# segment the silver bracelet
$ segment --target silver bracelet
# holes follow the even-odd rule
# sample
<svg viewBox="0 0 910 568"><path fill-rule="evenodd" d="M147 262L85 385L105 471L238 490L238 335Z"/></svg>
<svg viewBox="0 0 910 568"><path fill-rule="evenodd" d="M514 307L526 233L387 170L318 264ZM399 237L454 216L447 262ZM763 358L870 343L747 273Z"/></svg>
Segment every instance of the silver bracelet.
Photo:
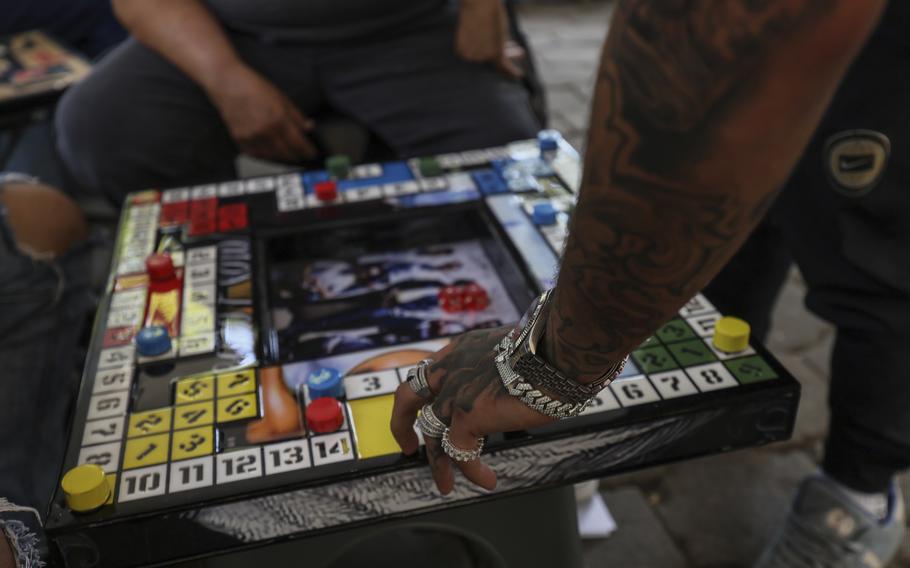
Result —
<svg viewBox="0 0 910 568"><path fill-rule="evenodd" d="M527 381L510 367L508 355L513 347L510 334L505 336L496 349L495 364L503 385L509 393L517 398L528 407L540 413L553 418L562 419L578 416L589 406L594 396L582 402L565 402L553 399L540 391Z"/></svg>

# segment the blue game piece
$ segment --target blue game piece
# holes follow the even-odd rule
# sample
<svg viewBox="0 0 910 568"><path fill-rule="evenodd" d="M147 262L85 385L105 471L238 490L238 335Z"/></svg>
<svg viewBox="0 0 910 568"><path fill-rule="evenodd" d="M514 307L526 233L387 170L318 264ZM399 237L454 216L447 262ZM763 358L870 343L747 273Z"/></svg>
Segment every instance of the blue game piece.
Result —
<svg viewBox="0 0 910 568"><path fill-rule="evenodd" d="M139 354L146 357L153 357L165 354L171 350L172 344L166 327L160 325L144 327L136 334L135 339L136 347Z"/></svg>
<svg viewBox="0 0 910 568"><path fill-rule="evenodd" d="M534 204L532 212L532 221L537 225L552 225L556 223L557 211L549 201L545 201Z"/></svg>
<svg viewBox="0 0 910 568"><path fill-rule="evenodd" d="M306 382L311 400L324 397L340 398L344 393L342 379L342 374L336 369L327 367L323 367L312 372L306 377Z"/></svg>
<svg viewBox="0 0 910 568"><path fill-rule="evenodd" d="M560 136L559 134L549 130L543 130L538 135L538 142L541 153L548 152L557 150Z"/></svg>
<svg viewBox="0 0 910 568"><path fill-rule="evenodd" d="M472 176L478 188L485 195L509 192L509 188L497 172L491 169L485 169L483 170L477 170L472 172Z"/></svg>

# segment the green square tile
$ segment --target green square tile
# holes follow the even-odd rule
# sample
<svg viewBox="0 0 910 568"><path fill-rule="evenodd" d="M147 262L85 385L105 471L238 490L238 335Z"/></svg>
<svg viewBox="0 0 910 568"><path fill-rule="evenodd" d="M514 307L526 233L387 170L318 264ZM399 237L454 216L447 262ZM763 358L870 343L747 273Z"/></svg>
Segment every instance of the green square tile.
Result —
<svg viewBox="0 0 910 568"><path fill-rule="evenodd" d="M704 341L700 339L693 340L672 344L667 347L672 353L676 360L684 367L692 366L715 361L716 357Z"/></svg>
<svg viewBox="0 0 910 568"><path fill-rule="evenodd" d="M650 336L638 347L641 348L661 345L656 336Z"/></svg>
<svg viewBox="0 0 910 568"><path fill-rule="evenodd" d="M779 378L775 371L758 355L729 360L724 362L727 367L740 382L744 384L754 383Z"/></svg>
<svg viewBox="0 0 910 568"><path fill-rule="evenodd" d="M644 373L650 374L674 369L678 367L670 354L664 347L658 346L639 349L633 352L633 358L638 368Z"/></svg>
<svg viewBox="0 0 910 568"><path fill-rule="evenodd" d="M657 337L665 343L670 343L698 338L692 330L682 319L673 319L657 331Z"/></svg>

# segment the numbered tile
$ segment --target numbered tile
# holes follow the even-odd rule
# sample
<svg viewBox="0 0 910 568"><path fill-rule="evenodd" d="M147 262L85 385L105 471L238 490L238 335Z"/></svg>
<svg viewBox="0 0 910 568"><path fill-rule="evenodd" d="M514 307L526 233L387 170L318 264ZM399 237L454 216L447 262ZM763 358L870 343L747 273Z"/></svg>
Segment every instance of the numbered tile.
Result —
<svg viewBox="0 0 910 568"><path fill-rule="evenodd" d="M672 320L663 326L656 332L656 336L665 343L670 343L688 340L697 338L695 334L689 326L681 319L677 318Z"/></svg>
<svg viewBox="0 0 910 568"><path fill-rule="evenodd" d="M660 400L659 394L645 377L633 377L615 380L610 386L613 393L624 407L644 404L654 402Z"/></svg>
<svg viewBox="0 0 910 568"><path fill-rule="evenodd" d="M399 384L398 375L395 370L386 370L372 373L365 373L350 375L344 378L344 382L345 392L348 400L353 400L365 397L393 393Z"/></svg>
<svg viewBox="0 0 910 568"><path fill-rule="evenodd" d="M712 338L705 338L704 340L708 347L718 359L723 361L736 358L754 355L755 351L751 346L741 351L733 353L726 353L718 349L713 344Z"/></svg>
<svg viewBox="0 0 910 568"><path fill-rule="evenodd" d="M316 466L351 460L354 458L353 447L350 436L348 432L338 432L332 434L321 436L317 436L311 439L313 461Z"/></svg>
<svg viewBox="0 0 910 568"><path fill-rule="evenodd" d="M383 188L377 184L373 186L367 186L349 189L343 192L345 201L353 203L354 202L365 201L379 199L383 198Z"/></svg>
<svg viewBox="0 0 910 568"><path fill-rule="evenodd" d="M181 430L172 433L171 461L193 458L213 454L215 449L214 431L212 426L203 426L203 427Z"/></svg>
<svg viewBox="0 0 910 568"><path fill-rule="evenodd" d="M171 408L167 407L148 411L131 414L129 423L128 436L130 438L166 432L170 430L171 420Z"/></svg>
<svg viewBox="0 0 910 568"><path fill-rule="evenodd" d="M118 502L122 503L157 496L164 495L166 490L167 474L167 465L161 465L123 472L120 477L120 485L118 497Z"/></svg>
<svg viewBox="0 0 910 568"><path fill-rule="evenodd" d="M269 475L302 469L310 467L311 463L308 444L306 439L299 439L274 444L266 445L264 449L265 473Z"/></svg>
<svg viewBox="0 0 910 568"><path fill-rule="evenodd" d="M581 414L584 415L594 414L620 408L620 404L609 389L603 389L598 394L591 402L588 406Z"/></svg>
<svg viewBox="0 0 910 568"><path fill-rule="evenodd" d="M264 177L260 178L257 178L246 180L244 184L244 189L245 193L250 194L261 193L274 190L276 186L276 179L273 177Z"/></svg>
<svg viewBox="0 0 910 568"><path fill-rule="evenodd" d="M209 332L190 336L182 336L180 339L180 355L187 356L210 353L215 350L215 333L212 331Z"/></svg>
<svg viewBox="0 0 910 568"><path fill-rule="evenodd" d="M208 306L214 306L217 299L217 294L215 282L211 282L192 288L187 287L185 291L183 301L185 306L191 304L198 304Z"/></svg>
<svg viewBox="0 0 910 568"><path fill-rule="evenodd" d="M717 359L703 340L699 339L695 339L687 341L670 344L668 348L680 365L686 367L712 362Z"/></svg>
<svg viewBox="0 0 910 568"><path fill-rule="evenodd" d="M168 493L174 493L211 486L214 481L214 458L211 456L207 456L198 458L171 463L169 476Z"/></svg>
<svg viewBox="0 0 910 568"><path fill-rule="evenodd" d="M276 177L276 184L279 189L286 187L297 187L302 186L303 183L300 174L285 174Z"/></svg>
<svg viewBox="0 0 910 568"><path fill-rule="evenodd" d="M699 336L703 338L713 336L716 322L722 317L718 312L704 315L687 318L685 319L688 323Z"/></svg>
<svg viewBox="0 0 910 568"><path fill-rule="evenodd" d="M382 188L384 195L392 197L419 193L419 184L415 181L406 181L397 183L383 184Z"/></svg>
<svg viewBox="0 0 910 568"><path fill-rule="evenodd" d="M234 451L221 454L217 456L217 471L216 482L220 485L245 479L259 477L262 473L262 466L259 446L251 449Z"/></svg>
<svg viewBox="0 0 910 568"><path fill-rule="evenodd" d="M91 420L126 415L128 408L129 391L116 391L118 392L105 393L92 396L90 400L86 420Z"/></svg>
<svg viewBox="0 0 910 568"><path fill-rule="evenodd" d="M104 349L99 353L98 369L120 368L127 364L133 364L135 349L133 345Z"/></svg>
<svg viewBox="0 0 910 568"><path fill-rule="evenodd" d="M219 398L244 394L255 391L257 387L255 369L245 369L228 373L222 373L217 375L217 392Z"/></svg>
<svg viewBox="0 0 910 568"><path fill-rule="evenodd" d="M770 366L770 365L759 356L744 357L746 358L732 360L724 363L727 368L733 373L740 383L746 384L764 381L778 378L777 374Z"/></svg>
<svg viewBox="0 0 910 568"><path fill-rule="evenodd" d="M102 467L106 473L113 473L117 471L121 448L121 442L116 442L101 445L97 445L81 448L77 465L88 464L94 464Z"/></svg>
<svg viewBox="0 0 910 568"><path fill-rule="evenodd" d="M443 191L448 188L448 181L446 177L438 176L440 177L423 178L418 181L420 191L427 192Z"/></svg>
<svg viewBox="0 0 910 568"><path fill-rule="evenodd" d="M82 442L82 446L87 446L120 441L123 438L125 418L124 416L116 417L85 422Z"/></svg>
<svg viewBox="0 0 910 568"><path fill-rule="evenodd" d="M276 200L277 210L280 212L285 212L301 210L307 208L307 199L303 196L289 195L291 196L278 196Z"/></svg>
<svg viewBox="0 0 910 568"><path fill-rule="evenodd" d="M681 370L667 372L654 374L649 376L652 383L664 399L669 399L698 394L698 390L685 373Z"/></svg>
<svg viewBox="0 0 910 568"><path fill-rule="evenodd" d="M164 191L161 195L161 204L177 203L190 200L190 192L188 188L177 188Z"/></svg>
<svg viewBox="0 0 910 568"><path fill-rule="evenodd" d="M704 392L734 387L738 385L737 381L730 372L726 369L722 363L718 362L695 367L687 368L686 372L695 383L700 390Z"/></svg>
<svg viewBox="0 0 910 568"><path fill-rule="evenodd" d="M133 368L131 365L115 369L100 370L96 374L93 383L93 394L98 394L124 390L128 390L131 384L133 375Z"/></svg>
<svg viewBox="0 0 910 568"><path fill-rule="evenodd" d="M166 462L168 458L168 453L170 442L170 435L166 433L148 436L140 438L129 439L126 443L124 451L123 465L123 469L133 469Z"/></svg>
<svg viewBox="0 0 910 568"><path fill-rule="evenodd" d="M187 311L182 314L181 323L181 335L192 336L199 335L211 331L215 328L215 308L198 304L190 304Z"/></svg>
<svg viewBox="0 0 910 568"><path fill-rule="evenodd" d="M679 312L682 317L687 318L693 316L700 315L716 311L715 307L702 294L698 294L688 302L687 302Z"/></svg>
<svg viewBox="0 0 910 568"><path fill-rule="evenodd" d="M674 369L678 366L665 347L658 346L637 349L632 355L637 367L645 373L650 374Z"/></svg>
<svg viewBox="0 0 910 568"><path fill-rule="evenodd" d="M174 410L174 430L178 430L206 425L214 423L214 401L199 402L201 403L178 405Z"/></svg>
<svg viewBox="0 0 910 568"><path fill-rule="evenodd" d="M128 307L109 312L106 327L107 329L123 327L139 327L141 323L143 312L141 308Z"/></svg>
<svg viewBox="0 0 910 568"><path fill-rule="evenodd" d="M214 262L209 264L190 264L186 269L185 275L186 285L192 288L200 287L204 283L210 283L215 281L216 270Z"/></svg>
<svg viewBox="0 0 910 568"><path fill-rule="evenodd" d="M253 418L259 415L258 401L255 394L248 394L239 396L224 398L218 398L217 403L217 422L222 423L246 419Z"/></svg>
<svg viewBox="0 0 910 568"><path fill-rule="evenodd" d="M217 247L215 245L211 246L191 248L186 251L186 261L188 266L209 265L214 265L216 261Z"/></svg>
<svg viewBox="0 0 910 568"><path fill-rule="evenodd" d="M190 190L191 196L191 200L201 200L218 196L217 195L217 186L213 184L209 184L192 187Z"/></svg>
<svg viewBox="0 0 910 568"><path fill-rule="evenodd" d="M352 177L356 179L368 179L381 177L383 174L383 167L379 164L364 164L362 165L354 166L351 171Z"/></svg>
<svg viewBox="0 0 910 568"><path fill-rule="evenodd" d="M226 198L238 196L244 194L244 182L240 181L229 181L217 185L217 193L219 198Z"/></svg>
<svg viewBox="0 0 910 568"><path fill-rule="evenodd" d="M177 381L175 392L175 401L177 405L198 402L214 398L215 392L215 380L214 376L203 376L183 379Z"/></svg>

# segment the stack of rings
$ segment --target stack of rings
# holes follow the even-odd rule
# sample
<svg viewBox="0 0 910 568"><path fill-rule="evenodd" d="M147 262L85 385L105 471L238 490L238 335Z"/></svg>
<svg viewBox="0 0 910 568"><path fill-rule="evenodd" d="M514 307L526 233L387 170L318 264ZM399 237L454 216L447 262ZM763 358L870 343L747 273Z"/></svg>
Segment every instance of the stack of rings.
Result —
<svg viewBox="0 0 910 568"><path fill-rule="evenodd" d="M431 404L428 404L423 407L417 420L418 426L425 436L436 438L441 438L448 429L446 425L436 416Z"/></svg>
<svg viewBox="0 0 910 568"><path fill-rule="evenodd" d="M428 399L434 396L429 387L427 377L427 369L429 365L433 363L433 359L422 359L416 367L409 369L406 380L409 386L413 389L416 394L422 398Z"/></svg>

